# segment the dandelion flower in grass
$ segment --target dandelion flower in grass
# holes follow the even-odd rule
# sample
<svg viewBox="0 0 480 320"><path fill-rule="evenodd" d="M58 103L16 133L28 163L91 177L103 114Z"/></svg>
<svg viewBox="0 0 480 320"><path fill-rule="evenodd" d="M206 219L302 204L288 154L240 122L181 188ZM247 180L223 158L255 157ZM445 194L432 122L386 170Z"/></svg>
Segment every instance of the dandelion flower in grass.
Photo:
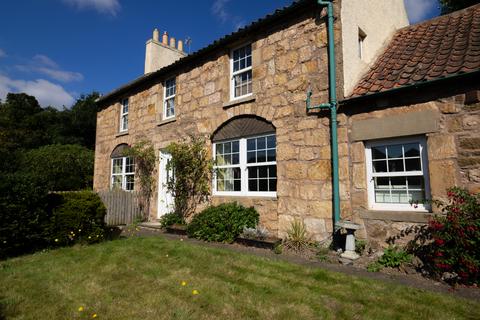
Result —
<svg viewBox="0 0 480 320"><path fill-rule="evenodd" d="M195 289L192 291L193 296L194 295L198 295L199 293L199 291Z"/></svg>
<svg viewBox="0 0 480 320"><path fill-rule="evenodd" d="M170 255L167 254L164 256L168 257Z"/></svg>
<svg viewBox="0 0 480 320"><path fill-rule="evenodd" d="M78 309L79 312L82 312L84 309L83 305L82 307L81 305Z"/></svg>
<svg viewBox="0 0 480 320"><path fill-rule="evenodd" d="M187 284L187 282L186 281L182 281L181 284L182 286L186 286Z"/></svg>
<svg viewBox="0 0 480 320"><path fill-rule="evenodd" d="M81 232L81 229L78 229L78 232Z"/></svg>
<svg viewBox="0 0 480 320"><path fill-rule="evenodd" d="M97 318L97 314L95 312L92 316L92 318Z"/></svg>
<svg viewBox="0 0 480 320"><path fill-rule="evenodd" d="M91 239L91 236L88 236L88 239Z"/></svg>
<svg viewBox="0 0 480 320"><path fill-rule="evenodd" d="M54 241L57 242L60 240L56 238Z"/></svg>

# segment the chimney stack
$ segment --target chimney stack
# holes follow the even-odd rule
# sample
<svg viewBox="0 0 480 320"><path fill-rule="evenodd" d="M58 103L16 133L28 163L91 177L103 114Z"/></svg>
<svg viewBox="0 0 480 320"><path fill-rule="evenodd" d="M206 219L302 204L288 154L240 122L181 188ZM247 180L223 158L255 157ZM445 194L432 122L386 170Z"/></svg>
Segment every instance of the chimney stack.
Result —
<svg viewBox="0 0 480 320"><path fill-rule="evenodd" d="M178 43L178 49L176 46L176 39L173 37L169 37L166 31L163 32L161 43L159 40L159 31L156 27L153 31L152 39L148 40L146 44L145 67L144 73L147 74L158 70L170 64L187 55L183 50L183 41L179 40Z"/></svg>
<svg viewBox="0 0 480 320"><path fill-rule="evenodd" d="M159 31L156 27L153 31L153 38L152 36L153 41L159 42Z"/></svg>
<svg viewBox="0 0 480 320"><path fill-rule="evenodd" d="M162 37L162 42L164 45L168 45L168 34L165 30Z"/></svg>

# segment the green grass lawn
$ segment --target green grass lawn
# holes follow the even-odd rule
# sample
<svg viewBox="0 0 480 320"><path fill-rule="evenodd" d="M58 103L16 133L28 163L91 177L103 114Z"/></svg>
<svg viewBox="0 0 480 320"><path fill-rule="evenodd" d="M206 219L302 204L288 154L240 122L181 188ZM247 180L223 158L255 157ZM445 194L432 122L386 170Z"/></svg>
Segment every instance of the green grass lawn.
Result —
<svg viewBox="0 0 480 320"><path fill-rule="evenodd" d="M94 312L99 319L326 319L480 319L480 305L473 302L385 283L243 254L221 249L214 249L159 237L155 238L132 238L112 241L90 246L80 246L55 250L0 262L0 319L91 319Z"/></svg>

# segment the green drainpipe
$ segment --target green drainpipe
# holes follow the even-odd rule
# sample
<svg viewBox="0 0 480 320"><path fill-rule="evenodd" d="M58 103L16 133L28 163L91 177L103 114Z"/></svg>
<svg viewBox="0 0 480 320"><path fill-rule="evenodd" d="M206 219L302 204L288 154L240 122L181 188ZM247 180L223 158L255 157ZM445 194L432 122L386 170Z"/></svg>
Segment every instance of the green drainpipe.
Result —
<svg viewBox="0 0 480 320"><path fill-rule="evenodd" d="M340 204L339 181L338 149L337 132L337 104L336 81L336 68L335 59L334 36L334 26L333 5L331 1L324 1L318 0L319 5L327 7L328 21L328 55L329 77L329 103L324 103L317 106L311 106L310 103L312 93L310 89L307 94L306 106L307 112L316 109L329 109L331 118L331 147L332 165L333 187L333 202L334 207L333 222L334 231L338 229L337 224L340 220Z"/></svg>

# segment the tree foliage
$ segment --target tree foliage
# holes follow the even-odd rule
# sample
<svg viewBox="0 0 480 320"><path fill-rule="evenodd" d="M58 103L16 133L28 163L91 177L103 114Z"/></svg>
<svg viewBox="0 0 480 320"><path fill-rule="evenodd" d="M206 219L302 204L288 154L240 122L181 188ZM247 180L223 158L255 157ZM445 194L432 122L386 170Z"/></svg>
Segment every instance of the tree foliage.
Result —
<svg viewBox="0 0 480 320"><path fill-rule="evenodd" d="M439 0L441 6L442 12L442 14L444 14L459 10L476 4L480 2L480 0Z"/></svg>

